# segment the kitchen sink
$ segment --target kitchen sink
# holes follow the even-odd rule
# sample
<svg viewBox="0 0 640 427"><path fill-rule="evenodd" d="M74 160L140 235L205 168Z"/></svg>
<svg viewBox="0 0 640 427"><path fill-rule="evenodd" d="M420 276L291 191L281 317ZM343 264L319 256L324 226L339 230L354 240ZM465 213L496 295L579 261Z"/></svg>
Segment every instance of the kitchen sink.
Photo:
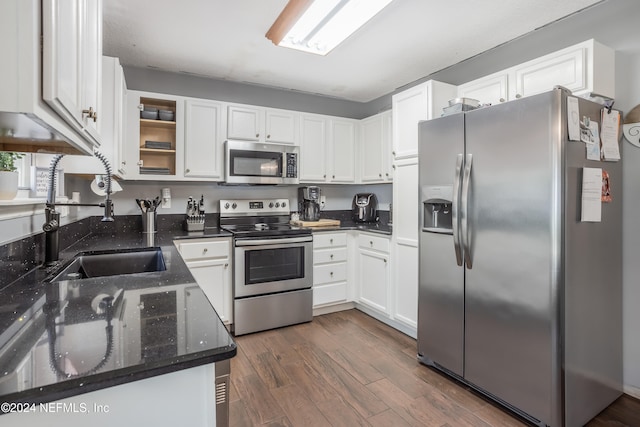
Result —
<svg viewBox="0 0 640 427"><path fill-rule="evenodd" d="M166 270L165 264L161 249L157 247L138 249L114 250L83 252L78 254L58 271L54 275L49 281L74 280L97 277L131 274L162 271Z"/></svg>

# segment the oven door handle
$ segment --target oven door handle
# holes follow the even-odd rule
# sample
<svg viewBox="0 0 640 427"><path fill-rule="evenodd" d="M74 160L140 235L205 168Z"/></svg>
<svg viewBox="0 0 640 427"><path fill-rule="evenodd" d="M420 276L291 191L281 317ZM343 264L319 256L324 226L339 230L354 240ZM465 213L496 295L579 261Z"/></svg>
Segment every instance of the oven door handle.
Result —
<svg viewBox="0 0 640 427"><path fill-rule="evenodd" d="M314 238L311 236L307 236L303 237L284 238L264 239L258 239L236 240L234 245L238 247L245 246L251 246L270 245L281 244L294 243L298 243L311 242Z"/></svg>

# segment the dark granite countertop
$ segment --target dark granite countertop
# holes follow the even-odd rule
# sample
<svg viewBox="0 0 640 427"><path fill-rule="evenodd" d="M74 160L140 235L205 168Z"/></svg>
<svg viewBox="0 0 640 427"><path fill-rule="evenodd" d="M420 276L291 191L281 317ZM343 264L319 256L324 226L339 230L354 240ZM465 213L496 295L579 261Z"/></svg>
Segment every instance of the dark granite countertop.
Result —
<svg viewBox="0 0 640 427"><path fill-rule="evenodd" d="M236 345L210 303L195 281L173 243L176 239L231 236L215 228L209 228L202 232L160 230L152 236L121 226L117 231L95 230L81 237L61 252L61 260L68 259L80 252L113 249L128 249L160 247L164 258L166 271L100 277L44 283L52 269L36 268L0 290L0 401L37 403L51 401L120 384L231 358L236 354Z"/></svg>
<svg viewBox="0 0 640 427"><path fill-rule="evenodd" d="M377 222L365 223L360 223L353 221L351 211L347 210L338 211L324 211L320 214L322 219L333 219L340 220L340 226L330 227L311 227L314 233L319 232L341 231L354 230L363 231L388 235L392 235L392 226L389 222L389 211L378 211L379 215L379 219Z"/></svg>

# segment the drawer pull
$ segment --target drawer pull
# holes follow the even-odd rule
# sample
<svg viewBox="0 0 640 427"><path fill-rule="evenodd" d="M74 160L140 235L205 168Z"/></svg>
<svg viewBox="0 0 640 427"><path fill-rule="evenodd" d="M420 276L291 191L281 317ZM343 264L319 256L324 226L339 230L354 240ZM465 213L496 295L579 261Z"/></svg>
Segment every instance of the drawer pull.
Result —
<svg viewBox="0 0 640 427"><path fill-rule="evenodd" d="M224 266L226 268L230 265L227 263L225 263ZM385 261L386 263L386 260Z"/></svg>
<svg viewBox="0 0 640 427"><path fill-rule="evenodd" d="M370 245L373 246L373 241L370 241Z"/></svg>
<svg viewBox="0 0 640 427"><path fill-rule="evenodd" d="M330 243L333 243L333 238L331 238L330 241Z"/></svg>
<svg viewBox="0 0 640 427"><path fill-rule="evenodd" d="M203 251L203 253L207 253L208 249L209 248L204 248Z"/></svg>
<svg viewBox="0 0 640 427"><path fill-rule="evenodd" d="M334 257L334 255L332 254L330 254L330 259L333 259Z"/></svg>
<svg viewBox="0 0 640 427"><path fill-rule="evenodd" d="M331 270L330 275L332 278L334 274Z"/></svg>

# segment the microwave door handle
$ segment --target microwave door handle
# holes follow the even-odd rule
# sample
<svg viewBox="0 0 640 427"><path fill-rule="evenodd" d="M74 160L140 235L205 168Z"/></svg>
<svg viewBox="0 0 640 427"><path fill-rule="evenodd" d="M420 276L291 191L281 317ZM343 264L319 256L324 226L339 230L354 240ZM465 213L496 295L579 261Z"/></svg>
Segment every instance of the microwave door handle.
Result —
<svg viewBox="0 0 640 427"><path fill-rule="evenodd" d="M463 262L460 238L459 221L460 197L462 174L463 157L462 153L457 155L455 170L454 182L452 198L452 231L455 255L456 255L456 261L458 266L462 266Z"/></svg>

